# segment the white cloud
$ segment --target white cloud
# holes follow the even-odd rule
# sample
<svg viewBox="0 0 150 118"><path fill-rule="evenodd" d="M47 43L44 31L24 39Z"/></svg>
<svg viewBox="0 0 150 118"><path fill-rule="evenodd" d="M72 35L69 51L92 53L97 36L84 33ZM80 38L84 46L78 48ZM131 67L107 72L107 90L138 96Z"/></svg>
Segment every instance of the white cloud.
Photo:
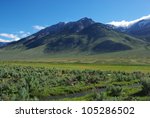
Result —
<svg viewBox="0 0 150 118"><path fill-rule="evenodd" d="M13 33L0 33L0 42L8 42L17 41L30 35L32 34L30 32L26 32L21 30L22 31L20 31ZM40 30L46 28L44 26L36 25L32 27L36 30Z"/></svg>
<svg viewBox="0 0 150 118"><path fill-rule="evenodd" d="M0 36L7 38L14 39L15 40L19 40L19 37L17 35L5 33L1 33Z"/></svg>
<svg viewBox="0 0 150 118"><path fill-rule="evenodd" d="M43 26L36 25L32 27L36 30L41 30L45 28L44 26Z"/></svg>
<svg viewBox="0 0 150 118"><path fill-rule="evenodd" d="M131 23L127 21L123 20L124 21L113 21L109 23L107 23L113 25L117 27L127 27L131 25Z"/></svg>
<svg viewBox="0 0 150 118"><path fill-rule="evenodd" d="M32 33L28 32L20 31L14 34L4 33L0 33L0 37L2 37L0 40L2 42L6 42L17 41L21 39L30 35Z"/></svg>
<svg viewBox="0 0 150 118"><path fill-rule="evenodd" d="M0 42L11 42L11 40L0 39Z"/></svg>
<svg viewBox="0 0 150 118"><path fill-rule="evenodd" d="M150 15L146 15L148 16L144 16L138 19L131 21L121 20L123 21L113 21L109 23L107 23L118 27L129 27L135 23L140 22L138 21L150 19Z"/></svg>

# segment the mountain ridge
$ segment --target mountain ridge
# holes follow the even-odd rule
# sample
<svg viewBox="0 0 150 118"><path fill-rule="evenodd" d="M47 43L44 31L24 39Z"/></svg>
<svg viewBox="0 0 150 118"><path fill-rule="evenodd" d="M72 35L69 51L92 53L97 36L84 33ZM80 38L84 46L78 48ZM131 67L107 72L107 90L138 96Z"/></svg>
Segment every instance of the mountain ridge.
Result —
<svg viewBox="0 0 150 118"><path fill-rule="evenodd" d="M7 53L6 57L4 56L3 58L7 58L7 57L12 55L13 58L19 58L16 56L20 54L21 58L30 58L29 54L30 55L34 57L43 57L46 55L51 55L55 54L60 55L65 55L66 53L71 54L88 54L93 55L118 52L123 53L124 51L140 49L141 48L146 49L148 43L143 40L136 38L121 32L114 30L111 26L104 24L96 22L89 18L83 18L81 19L77 21L68 22L68 23L61 22L43 29L38 32L20 40L10 43L6 46L1 48L0 50L0 54Z"/></svg>
<svg viewBox="0 0 150 118"><path fill-rule="evenodd" d="M110 25L112 28L116 30L127 34L135 37L139 38L148 42L150 42L150 18L146 18L148 19L142 19L134 23L128 27L122 27L124 26L117 27L119 26Z"/></svg>

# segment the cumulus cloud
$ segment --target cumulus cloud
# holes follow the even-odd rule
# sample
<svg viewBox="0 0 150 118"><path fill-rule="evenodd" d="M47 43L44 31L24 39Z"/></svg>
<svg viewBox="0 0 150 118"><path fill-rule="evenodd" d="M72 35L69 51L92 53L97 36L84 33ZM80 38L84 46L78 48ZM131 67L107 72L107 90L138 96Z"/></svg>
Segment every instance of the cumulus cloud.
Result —
<svg viewBox="0 0 150 118"><path fill-rule="evenodd" d="M0 42L6 42L17 41L21 39L30 35L31 33L30 32L20 31L14 34L6 33L0 33L0 37L2 37L0 40Z"/></svg>
<svg viewBox="0 0 150 118"><path fill-rule="evenodd" d="M36 25L32 27L36 30L41 30L45 28L44 26Z"/></svg>
<svg viewBox="0 0 150 118"><path fill-rule="evenodd" d="M0 42L11 42L11 40L0 39Z"/></svg>
<svg viewBox="0 0 150 118"><path fill-rule="evenodd" d="M17 40L19 37L17 35L5 33L0 33L0 36L13 39Z"/></svg>
<svg viewBox="0 0 150 118"><path fill-rule="evenodd" d="M129 27L138 22L142 20L146 20L150 19L150 15L146 15L148 16L144 16L138 19L131 21L121 20L123 21L113 21L109 23L107 23L118 27Z"/></svg>
<svg viewBox="0 0 150 118"><path fill-rule="evenodd" d="M20 39L17 35L5 33L0 33L0 36L3 37L7 38L12 39L15 41L19 40Z"/></svg>

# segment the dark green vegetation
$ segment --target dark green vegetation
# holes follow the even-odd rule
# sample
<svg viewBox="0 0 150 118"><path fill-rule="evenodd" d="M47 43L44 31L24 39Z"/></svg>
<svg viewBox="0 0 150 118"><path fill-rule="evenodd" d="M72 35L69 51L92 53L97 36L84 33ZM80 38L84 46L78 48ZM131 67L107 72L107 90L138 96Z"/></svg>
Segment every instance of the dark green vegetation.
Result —
<svg viewBox="0 0 150 118"><path fill-rule="evenodd" d="M149 94L150 84L150 73L148 73L149 66L122 66L116 65L84 64L50 63L16 62L0 62L0 100L150 100ZM133 72L137 67L142 72ZM144 68L148 68L146 72ZM113 70L119 68L117 69L122 71Z"/></svg>

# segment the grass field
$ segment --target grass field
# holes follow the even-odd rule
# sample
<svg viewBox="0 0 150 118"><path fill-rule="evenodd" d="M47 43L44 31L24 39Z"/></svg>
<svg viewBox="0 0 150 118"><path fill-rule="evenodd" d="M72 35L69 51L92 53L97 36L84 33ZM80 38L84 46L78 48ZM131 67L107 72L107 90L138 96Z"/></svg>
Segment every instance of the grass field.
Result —
<svg viewBox="0 0 150 118"><path fill-rule="evenodd" d="M107 53L93 54L92 54L85 52L81 53L73 52L55 53L47 53L49 54L43 53L43 48L41 45L40 47L32 49L25 50L15 49L7 49L9 50L0 49L0 60L3 61L20 61L39 62L43 62L68 63L90 63L107 64L112 65L116 64L125 65L150 65L150 49L146 49L142 48L137 49L128 51L123 51Z"/></svg>
<svg viewBox="0 0 150 118"><path fill-rule="evenodd" d="M32 62L14 61L10 62L12 61L4 61L2 62L1 60L0 65L7 65L26 66L39 67L52 68L61 69L78 70L85 70L85 69L89 70L93 70L110 71L117 71L134 72L142 72L146 73L150 72L150 65L147 64L143 65L139 64L140 65L132 64L134 65L124 64L107 64L91 63L62 63L54 62L56 63L48 62Z"/></svg>
<svg viewBox="0 0 150 118"><path fill-rule="evenodd" d="M62 63L54 62L56 63L48 62L36 62L14 61L0 61L0 100L93 100L136 100L150 100L149 94L150 82L150 65L145 65L141 64L137 65L113 64L88 63Z"/></svg>

